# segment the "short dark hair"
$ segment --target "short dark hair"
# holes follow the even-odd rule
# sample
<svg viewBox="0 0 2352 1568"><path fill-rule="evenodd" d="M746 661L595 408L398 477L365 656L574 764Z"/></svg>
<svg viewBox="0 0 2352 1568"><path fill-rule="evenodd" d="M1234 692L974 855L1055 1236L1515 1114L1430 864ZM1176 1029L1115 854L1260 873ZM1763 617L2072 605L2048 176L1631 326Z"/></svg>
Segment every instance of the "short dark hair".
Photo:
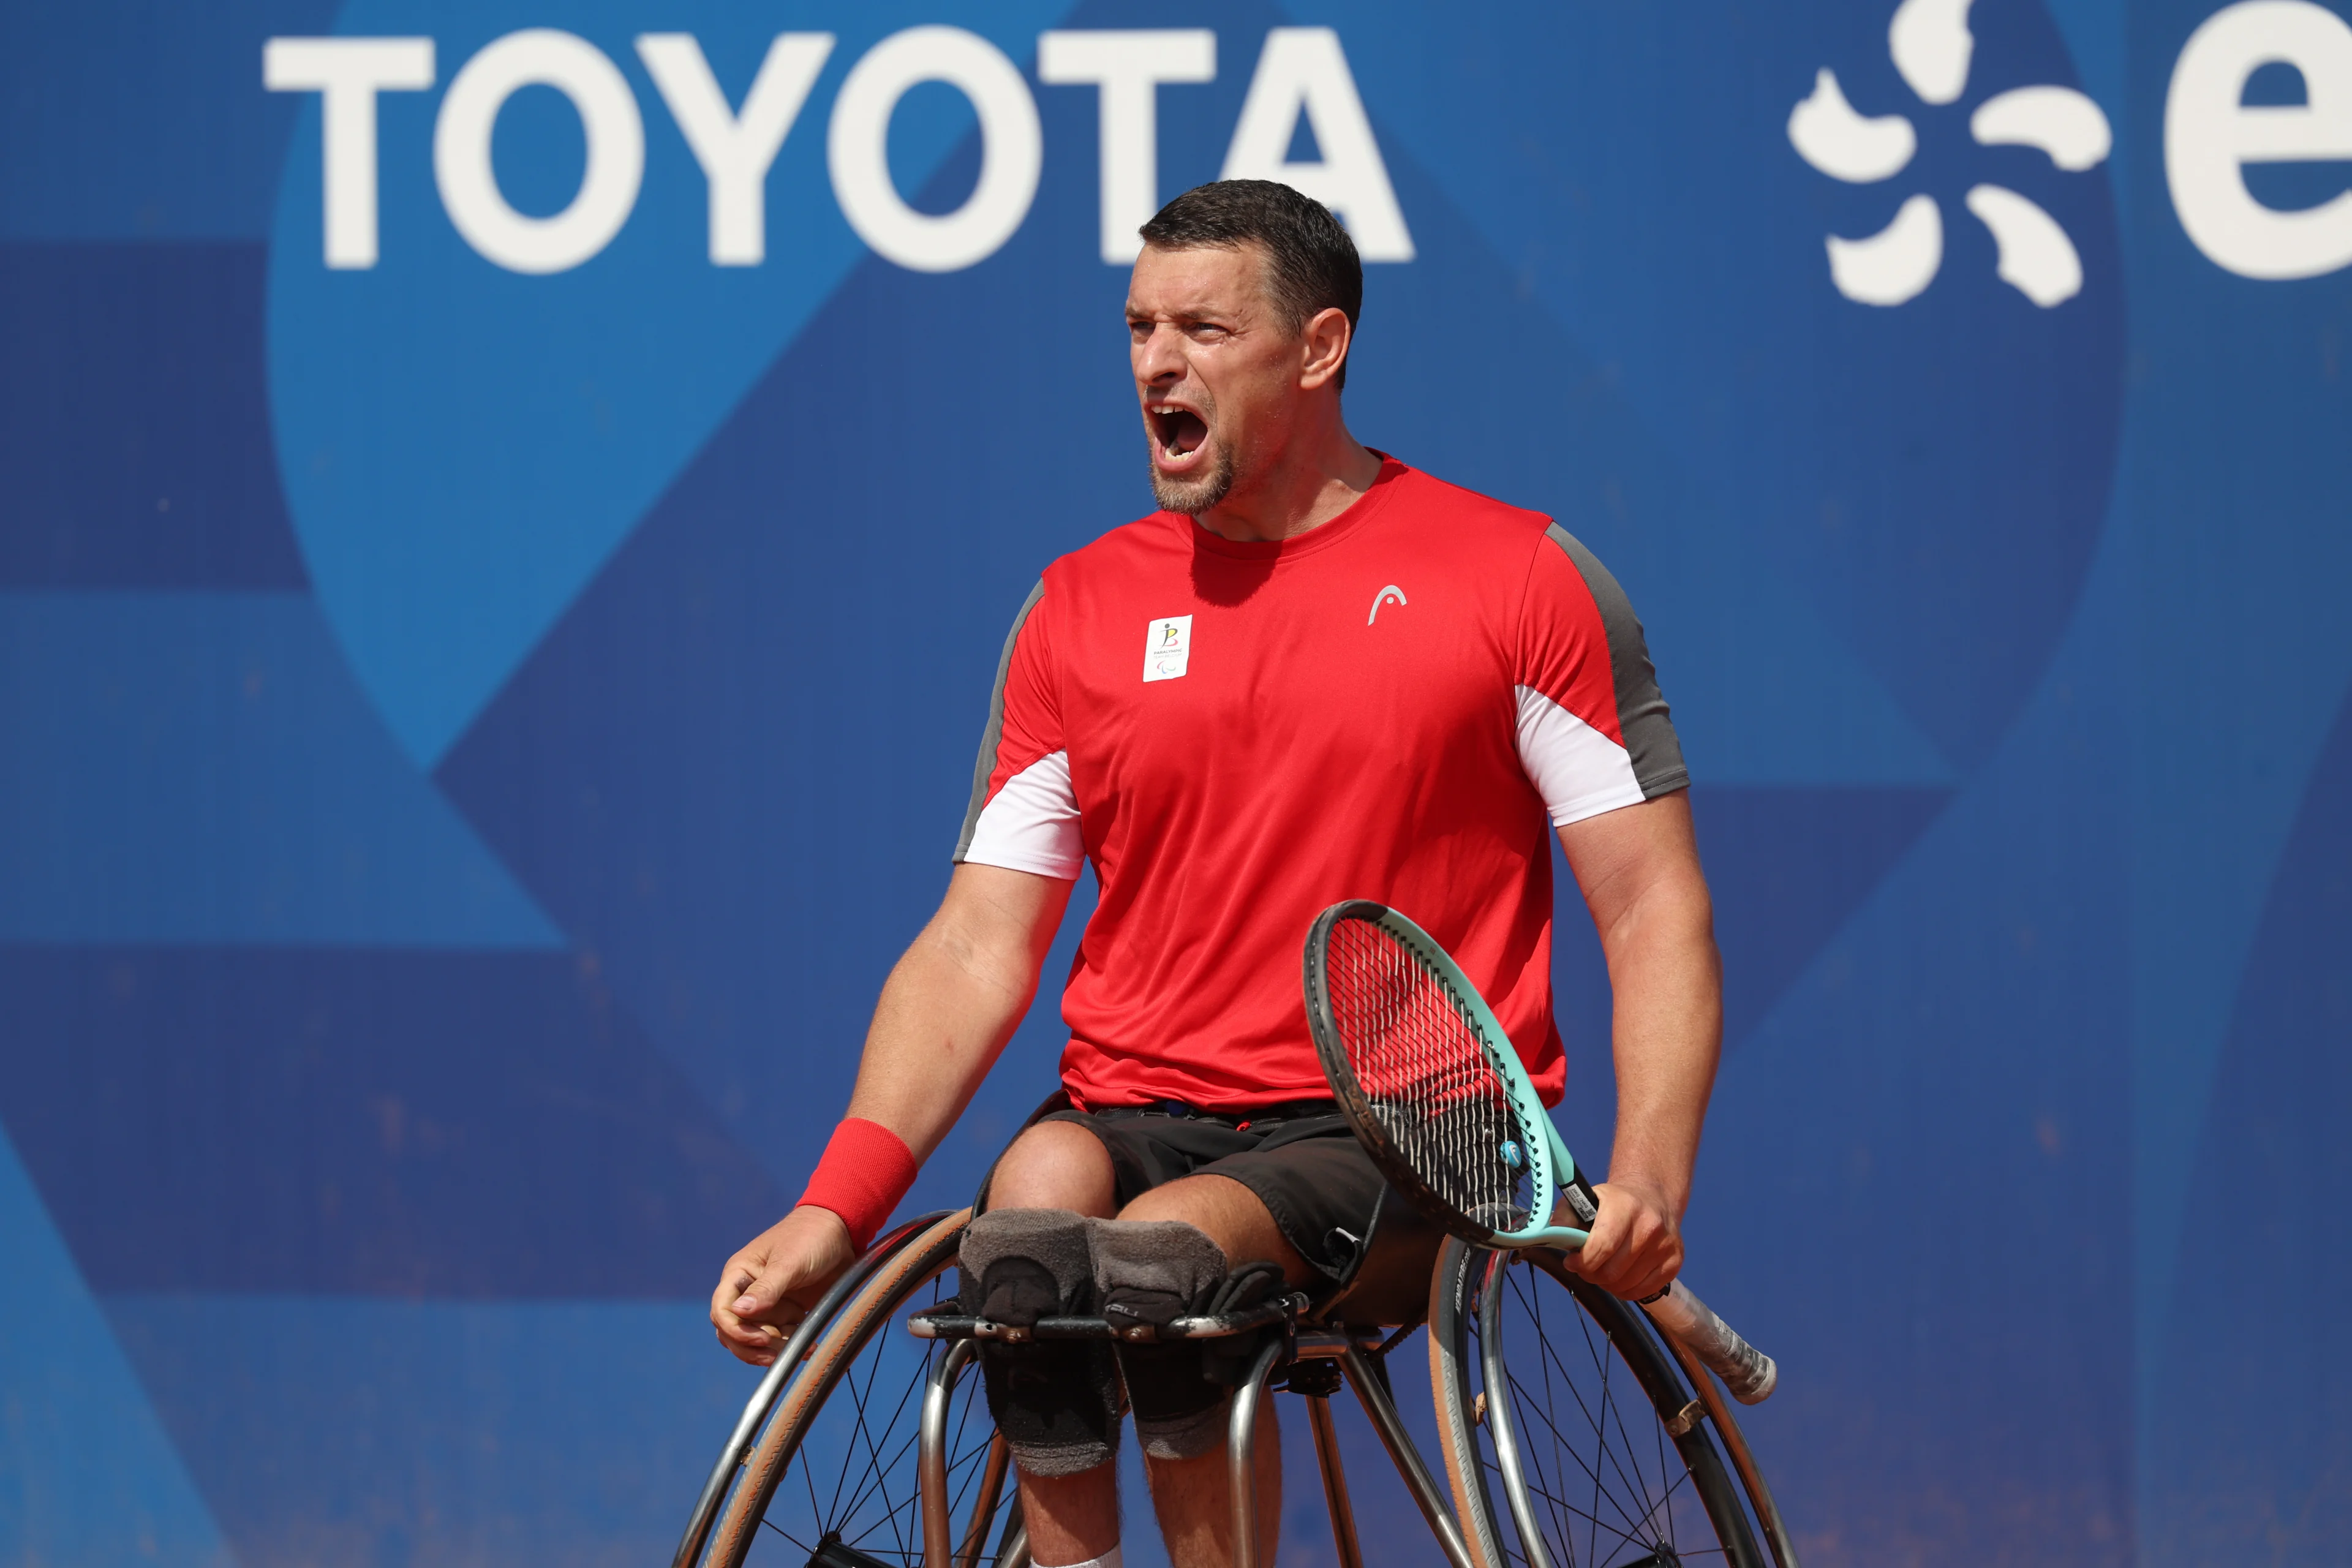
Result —
<svg viewBox="0 0 2352 1568"><path fill-rule="evenodd" d="M1362 265L1350 236L1328 207L1286 184L1262 179L1221 180L1197 186L1172 200L1139 230L1145 244L1163 249L1235 248L1253 243L1265 247L1268 298L1286 330L1296 333L1319 311L1335 306L1343 311L1353 332L1362 300ZM1342 362L1336 384L1343 388L1347 366Z"/></svg>

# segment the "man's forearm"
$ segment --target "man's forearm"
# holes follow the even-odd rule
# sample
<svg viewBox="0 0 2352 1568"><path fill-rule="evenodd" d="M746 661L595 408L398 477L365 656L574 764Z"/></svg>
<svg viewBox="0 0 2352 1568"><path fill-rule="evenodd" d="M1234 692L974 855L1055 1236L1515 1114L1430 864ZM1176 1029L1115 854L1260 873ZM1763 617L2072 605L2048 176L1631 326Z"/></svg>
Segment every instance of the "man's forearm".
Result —
<svg viewBox="0 0 2352 1568"><path fill-rule="evenodd" d="M1694 879L1658 886L1622 916L1606 943L1614 999L1613 1041L1619 1102L1610 1174L1612 1183L1636 1183L1652 1187L1677 1220L1687 1204L1701 1130L1719 1055L1721 1026L1720 967L1705 885Z"/></svg>
<svg viewBox="0 0 2352 1568"><path fill-rule="evenodd" d="M884 1125L904 1141L918 1161L926 1160L954 1123L1017 1027L1035 993L1038 969L1067 900L1070 884L990 868L961 868L948 900L898 962L883 989L866 1040L848 1114Z"/></svg>
<svg viewBox="0 0 2352 1568"><path fill-rule="evenodd" d="M1006 994L1002 989L975 976L927 931L896 965L879 1000L867 1038L848 1113L881 1124L898 1134L919 1161L927 1159L960 1115L1025 1012L1029 994Z"/></svg>
<svg viewBox="0 0 2352 1568"><path fill-rule="evenodd" d="M1680 791L1582 820L1560 829L1560 841L1588 903L1608 963L1615 1005L1612 1032L1619 1101L1617 1130L1610 1163L1611 1184L1647 1187L1668 1215L1677 1221L1688 1200L1693 1166L1719 1050L1721 1026L1720 966L1713 937L1711 903L1700 865L1687 793Z"/></svg>
<svg viewBox="0 0 2352 1568"><path fill-rule="evenodd" d="M919 1163L940 1142L1014 1030L1034 993L1038 969L1069 899L1070 883L1028 873L969 864L957 868L942 907L892 971L870 1026L849 1111L887 1131L846 1125L835 1134L804 1202L727 1261L711 1301L711 1321L730 1352L755 1365L771 1365L786 1331L867 1242L914 1178L905 1156Z"/></svg>

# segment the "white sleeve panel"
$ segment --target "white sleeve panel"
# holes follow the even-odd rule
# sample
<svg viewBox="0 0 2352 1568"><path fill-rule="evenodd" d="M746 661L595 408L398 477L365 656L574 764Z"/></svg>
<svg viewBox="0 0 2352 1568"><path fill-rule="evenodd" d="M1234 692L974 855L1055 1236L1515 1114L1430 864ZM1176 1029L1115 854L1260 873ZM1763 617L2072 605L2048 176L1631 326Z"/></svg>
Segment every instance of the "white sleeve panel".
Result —
<svg viewBox="0 0 2352 1568"><path fill-rule="evenodd" d="M981 809L969 844L959 859L1065 879L1076 879L1086 862L1079 820L1066 752L1057 751L1043 756L1012 778Z"/></svg>
<svg viewBox="0 0 2352 1568"><path fill-rule="evenodd" d="M1535 689L1517 686L1517 748L1524 771L1538 790L1555 825L1559 826L1623 806L1640 804L1645 797L1628 751Z"/></svg>

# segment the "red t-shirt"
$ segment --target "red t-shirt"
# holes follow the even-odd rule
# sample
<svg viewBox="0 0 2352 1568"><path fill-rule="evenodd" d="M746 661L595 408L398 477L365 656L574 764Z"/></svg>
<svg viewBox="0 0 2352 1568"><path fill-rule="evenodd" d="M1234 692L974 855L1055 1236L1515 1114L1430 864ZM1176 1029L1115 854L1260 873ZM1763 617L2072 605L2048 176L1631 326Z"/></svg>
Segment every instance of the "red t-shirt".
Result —
<svg viewBox="0 0 2352 1568"><path fill-rule="evenodd" d="M1386 460L1371 490L1330 523L1280 543L1225 541L1182 515L1160 512L1118 529L1048 566L1008 637L957 859L1071 879L1091 862L1101 891L1064 994L1064 1085L1087 1108L1170 1099L1229 1110L1328 1094L1304 1018L1300 963L1309 924L1331 902L1367 897L1400 909L1443 942L1492 1005L1549 1103L1561 1092L1565 1066L1550 1005L1551 866L1549 828L1682 788L1688 778L1631 607L1599 562L1551 521Z"/></svg>

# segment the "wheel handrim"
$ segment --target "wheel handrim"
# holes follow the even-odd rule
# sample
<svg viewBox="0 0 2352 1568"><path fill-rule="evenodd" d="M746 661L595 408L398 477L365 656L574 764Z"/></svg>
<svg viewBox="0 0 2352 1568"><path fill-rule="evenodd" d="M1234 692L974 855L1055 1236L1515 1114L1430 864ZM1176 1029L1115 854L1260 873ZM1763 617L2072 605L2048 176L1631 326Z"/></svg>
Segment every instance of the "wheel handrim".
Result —
<svg viewBox="0 0 2352 1568"><path fill-rule="evenodd" d="M1464 1373L1477 1367L1486 1439L1471 1436L1485 1498L1506 1500L1512 1528L1486 1532L1506 1563L1538 1568L1633 1568L1645 1564L1751 1563L1744 1521L1704 1432L1681 1440L1668 1435L1657 1398L1634 1371L1617 1337L1645 1334L1630 1309L1582 1289L1571 1279L1527 1265L1514 1254L1496 1253L1474 1265L1477 1310L1462 1321ZM1703 1485L1685 1449L1695 1444L1713 1488ZM1727 1510L1735 1545L1725 1545ZM1458 1397L1474 1399L1466 1382Z"/></svg>
<svg viewBox="0 0 2352 1568"><path fill-rule="evenodd" d="M746 1458L713 1533L708 1568L741 1568L742 1563L827 1564L832 1568L914 1568L924 1561L918 1447L924 1391L941 1346L907 1333L906 1317L948 1301L965 1214L946 1215L891 1259L845 1303L812 1344ZM958 1568L992 1568L1008 1549L1017 1555L1022 1539L1001 1468L991 1463L993 1436L976 1378L966 1378L953 1394L946 1422L946 1477L957 1542L991 1542Z"/></svg>
<svg viewBox="0 0 2352 1568"><path fill-rule="evenodd" d="M875 1325L829 1395L809 1418L761 1520L760 1542L747 1560L805 1563L828 1546L843 1547L896 1568L919 1568L924 1557L918 1458L919 1427L923 1392L941 1347L907 1335L899 1324L908 1310L942 1303L952 1289L944 1266L911 1288ZM993 1432L979 1393L977 1375L958 1380L947 1425L947 1484L959 1540L968 1539L974 1523L986 1540L988 1521L970 1519L985 1489ZM987 1510L1001 1512L1002 1488ZM984 1551L980 1563L994 1562Z"/></svg>

